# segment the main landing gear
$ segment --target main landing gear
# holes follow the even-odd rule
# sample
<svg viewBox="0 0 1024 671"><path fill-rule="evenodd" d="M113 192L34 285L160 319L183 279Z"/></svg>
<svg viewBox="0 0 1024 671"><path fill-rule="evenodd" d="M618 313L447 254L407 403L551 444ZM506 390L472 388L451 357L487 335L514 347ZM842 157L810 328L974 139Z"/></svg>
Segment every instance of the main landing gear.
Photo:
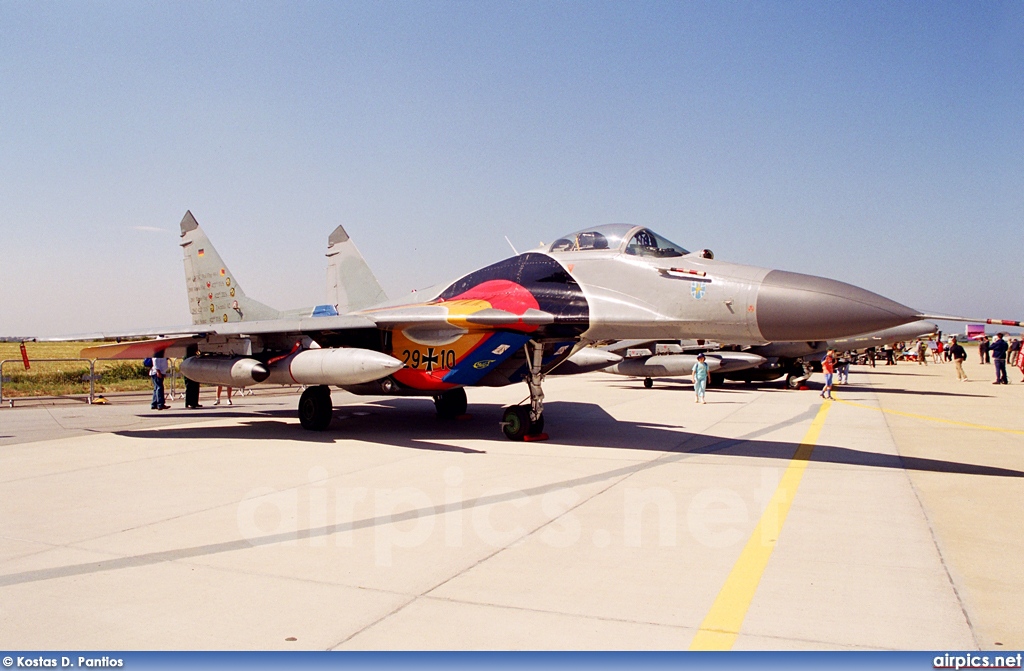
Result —
<svg viewBox="0 0 1024 671"><path fill-rule="evenodd" d="M506 408L501 426L505 436L511 440L542 440L548 437L544 434L543 401L544 395L542 389L543 376L541 373L544 348L542 344L531 341L524 348L529 369L525 379L530 392L530 404L513 406Z"/></svg>
<svg viewBox="0 0 1024 671"><path fill-rule="evenodd" d="M333 417L333 406L329 387L325 385L307 387L303 392L299 400L298 411L299 419L303 428L308 430L323 431L328 428Z"/></svg>
<svg viewBox="0 0 1024 671"><path fill-rule="evenodd" d="M449 390L433 397L438 418L445 420L455 419L460 416L465 415L468 407L467 396L464 388L460 387L455 389Z"/></svg>

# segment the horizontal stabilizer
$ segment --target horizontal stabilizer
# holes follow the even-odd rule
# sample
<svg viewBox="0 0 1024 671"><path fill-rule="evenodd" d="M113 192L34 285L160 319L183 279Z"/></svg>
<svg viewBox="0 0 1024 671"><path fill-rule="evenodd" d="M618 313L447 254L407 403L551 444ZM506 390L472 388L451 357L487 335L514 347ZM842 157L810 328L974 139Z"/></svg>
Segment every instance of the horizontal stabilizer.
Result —
<svg viewBox="0 0 1024 671"><path fill-rule="evenodd" d="M150 340L116 343L87 347L81 350L80 357L87 359L105 359L109 360L118 359L140 360L148 357L161 356L167 356L167 349L180 349L194 343L195 339L191 337L184 337L180 338L162 338Z"/></svg>

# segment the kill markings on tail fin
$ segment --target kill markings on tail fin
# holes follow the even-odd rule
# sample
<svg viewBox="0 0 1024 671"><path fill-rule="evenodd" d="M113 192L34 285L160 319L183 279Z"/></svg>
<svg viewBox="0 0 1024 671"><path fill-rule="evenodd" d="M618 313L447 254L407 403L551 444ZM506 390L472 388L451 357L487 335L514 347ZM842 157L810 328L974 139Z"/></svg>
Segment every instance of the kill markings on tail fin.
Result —
<svg viewBox="0 0 1024 671"><path fill-rule="evenodd" d="M204 324L262 320L280 318L282 313L247 296L189 210L181 221L181 243L184 253L184 266L190 311L193 324Z"/></svg>

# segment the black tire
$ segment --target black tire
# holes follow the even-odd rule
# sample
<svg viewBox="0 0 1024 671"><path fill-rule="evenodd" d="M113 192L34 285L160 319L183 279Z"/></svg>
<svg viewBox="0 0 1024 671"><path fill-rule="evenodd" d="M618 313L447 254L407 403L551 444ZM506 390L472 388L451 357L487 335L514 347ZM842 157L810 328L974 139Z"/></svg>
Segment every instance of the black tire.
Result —
<svg viewBox="0 0 1024 671"><path fill-rule="evenodd" d="M653 382L652 378L645 378L644 381L644 387L648 389L652 388L653 386Z"/></svg>
<svg viewBox="0 0 1024 671"><path fill-rule="evenodd" d="M464 388L459 388L450 390L434 397L435 408L439 419L454 419L466 413L468 405L467 396Z"/></svg>
<svg viewBox="0 0 1024 671"><path fill-rule="evenodd" d="M522 441L526 435L531 434L530 417L530 406L519 405L506 408L503 416L502 431L509 440Z"/></svg>
<svg viewBox="0 0 1024 671"><path fill-rule="evenodd" d="M530 428L529 435L537 435L543 433L544 425L544 417L542 412L540 416L537 421L530 424ZM527 412L527 417L529 417L529 413L530 407L525 405Z"/></svg>
<svg viewBox="0 0 1024 671"><path fill-rule="evenodd" d="M321 431L326 430L329 426L333 417L333 408L329 386L321 385L307 388L301 395L298 407L298 413L301 425L305 430Z"/></svg>

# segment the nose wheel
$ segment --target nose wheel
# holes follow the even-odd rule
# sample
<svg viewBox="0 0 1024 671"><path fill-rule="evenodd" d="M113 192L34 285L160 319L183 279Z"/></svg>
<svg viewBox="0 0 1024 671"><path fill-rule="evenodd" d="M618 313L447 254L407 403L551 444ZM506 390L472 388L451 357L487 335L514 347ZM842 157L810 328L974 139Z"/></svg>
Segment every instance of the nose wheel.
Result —
<svg viewBox="0 0 1024 671"><path fill-rule="evenodd" d="M521 441L540 440L547 439L547 434L543 433L544 424L543 411L543 402L544 396L542 388L543 375L541 374L544 345L531 340L524 348L528 365L528 372L525 379L530 392L530 403L508 407L503 414L502 431L508 439Z"/></svg>
<svg viewBox="0 0 1024 671"><path fill-rule="evenodd" d="M788 373L786 379L786 386L790 389L799 389L802 384L811 376L811 368L805 363L794 366Z"/></svg>
<svg viewBox="0 0 1024 671"><path fill-rule="evenodd" d="M506 408L503 416L502 429L505 436L511 440L522 441L534 436L543 436L544 419L542 414L537 422L530 420L531 406L523 404Z"/></svg>

